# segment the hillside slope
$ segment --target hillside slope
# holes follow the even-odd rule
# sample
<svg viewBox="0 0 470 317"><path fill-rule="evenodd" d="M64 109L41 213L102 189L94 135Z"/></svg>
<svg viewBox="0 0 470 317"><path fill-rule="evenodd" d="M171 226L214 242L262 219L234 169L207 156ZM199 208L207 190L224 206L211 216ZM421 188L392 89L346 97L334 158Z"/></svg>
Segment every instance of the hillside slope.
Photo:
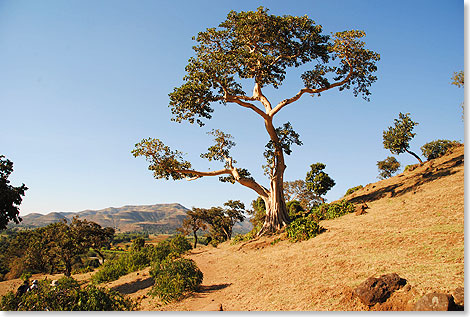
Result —
<svg viewBox="0 0 470 317"><path fill-rule="evenodd" d="M370 185L347 198L368 202L367 214L358 216L352 214L320 223L328 231L308 241L297 243L286 241L276 242L275 237L269 237L243 244L232 245L225 243L216 248L205 247L194 250L189 257L195 260L204 274L203 286L200 292L178 303L157 307L151 298L144 298L141 310L212 310L222 304L224 310L409 310L420 296L432 291L440 291L451 293L458 287L464 287L464 146L443 157L426 163L413 171ZM396 292L387 302L368 308L352 295L352 290L367 278L395 272L408 281L408 286Z"/></svg>
<svg viewBox="0 0 470 317"><path fill-rule="evenodd" d="M71 222L73 217L78 216L82 219L95 222L104 227L112 227L122 231L157 230L161 231L170 230L174 230L181 226L182 221L186 216L187 208L179 204L175 203L173 204L140 205L136 206L130 205L117 208L111 207L99 210L86 210L78 212L52 212L45 215L35 213L29 214L24 216L20 226L30 226L41 227L53 222L56 222L64 218Z"/></svg>
<svg viewBox="0 0 470 317"><path fill-rule="evenodd" d="M197 264L204 274L203 284L199 291L176 303L161 306L156 299L146 295L152 284L148 269L126 275L106 285L140 302L140 310L217 310L221 304L224 310L246 311L309 310L411 310L414 304L422 295L434 291L452 293L458 287L464 287L464 146L443 157L426 163L414 170L406 172L390 179L367 185L364 189L346 197L357 202L366 202L369 207L364 215L349 214L339 218L320 222L327 231L308 241L293 243L286 240L279 241L279 236L265 237L253 241L231 245L227 241L216 248L210 246L199 247L188 254ZM407 285L393 294L385 303L369 307L365 306L353 294L353 290L367 278L394 272L407 281ZM0 295L19 286L21 279L0 282ZM89 280L90 273L73 276L81 280Z"/></svg>

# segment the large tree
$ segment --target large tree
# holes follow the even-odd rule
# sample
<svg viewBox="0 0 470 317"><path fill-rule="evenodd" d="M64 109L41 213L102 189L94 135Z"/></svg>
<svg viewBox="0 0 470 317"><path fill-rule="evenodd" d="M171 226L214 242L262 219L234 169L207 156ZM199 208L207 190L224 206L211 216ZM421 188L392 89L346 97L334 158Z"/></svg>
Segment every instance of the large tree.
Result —
<svg viewBox="0 0 470 317"><path fill-rule="evenodd" d="M0 155L0 230L6 229L8 222L13 221L17 224L22 220L19 216L19 206L22 201L22 197L28 188L24 185L17 187L10 185L9 177L13 170L13 163L2 155Z"/></svg>
<svg viewBox="0 0 470 317"><path fill-rule="evenodd" d="M193 168L191 163L185 160L180 151L173 150L158 139L146 139L137 144L133 152L134 156L145 156L150 163L149 168L156 178L193 179L208 176L222 176L221 181L236 182L253 190L264 200L266 207L265 223L259 234L276 231L289 223L283 191L283 178L286 167L284 154L291 155L291 144L302 144L289 122L275 128L273 121L276 114L305 95L318 96L323 92L336 88L340 90L351 89L355 96L362 95L368 101L370 85L378 79L372 74L377 70L376 63L380 58L378 54L365 48L365 43L361 40L365 35L364 31L353 30L334 33L331 37L322 33L322 27L306 16L277 16L268 14L268 10L261 7L256 11L239 12L231 11L218 28L210 28L196 36L197 45L193 47L195 55L189 59L183 84L170 93L170 105L174 121L180 122L184 120L204 126L203 119L210 119L215 103L236 105L244 108L260 118L269 137L265 152L266 161L265 170L269 178L269 185L265 187L253 179L247 170L238 166L230 154L230 148L235 145L230 136L218 130L212 130L216 143L201 157L225 163L224 168L213 171L201 171ZM304 84L297 93L275 104L263 93L266 87L280 88L289 68L305 66L305 72L300 76ZM252 94L246 92L247 85L252 85Z"/></svg>

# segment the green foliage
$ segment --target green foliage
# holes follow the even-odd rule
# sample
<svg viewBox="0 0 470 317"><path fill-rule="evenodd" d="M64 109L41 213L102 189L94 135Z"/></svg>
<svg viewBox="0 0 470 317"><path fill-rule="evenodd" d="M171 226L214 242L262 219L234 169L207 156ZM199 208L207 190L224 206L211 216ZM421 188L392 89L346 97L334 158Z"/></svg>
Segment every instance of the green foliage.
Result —
<svg viewBox="0 0 470 317"><path fill-rule="evenodd" d="M345 194L345 196L349 195L358 190L363 188L363 186L361 185L359 185L348 189Z"/></svg>
<svg viewBox="0 0 470 317"><path fill-rule="evenodd" d="M385 159L385 160L377 162L377 166L379 171L379 177L380 179L384 179L392 177L394 173L396 173L399 169L401 165L397 160L395 157L390 157L390 156Z"/></svg>
<svg viewBox="0 0 470 317"><path fill-rule="evenodd" d="M447 153L448 150L458 145L460 145L460 142L456 141L444 140L436 140L425 144L421 148L422 153L424 157L428 160L434 159L439 157L442 156Z"/></svg>
<svg viewBox="0 0 470 317"><path fill-rule="evenodd" d="M88 285L82 288L78 282L72 278L68 277L63 277L57 281L56 285L52 286L48 280L39 281L39 288L18 296L11 292L2 297L0 306L1 310L12 311L18 310L25 311L121 311L125 310L127 311L134 310L137 305L131 300L124 297L116 291L103 288L99 288L93 285Z"/></svg>
<svg viewBox="0 0 470 317"><path fill-rule="evenodd" d="M290 155L292 151L291 149L291 145L294 144L301 146L303 144L300 140L299 135L293 129L289 121L281 127L275 129L277 136L279 140L277 145L272 139L267 143L265 147L266 149L263 155L264 155L267 163L264 167L265 173L267 175L271 175L273 171L275 164L276 153L282 150L285 154Z"/></svg>
<svg viewBox="0 0 470 317"><path fill-rule="evenodd" d="M318 224L318 220L312 215L310 214L304 217L299 217L294 220L286 227L286 231L288 236L291 241L296 242L309 239L314 237L320 233L323 228Z"/></svg>
<svg viewBox="0 0 470 317"><path fill-rule="evenodd" d="M409 144L410 140L417 134L412 132L414 128L418 123L411 120L408 113L404 114L400 112L399 115L399 119L394 119L395 125L390 127L386 130L383 131L383 142L384 148L389 150L393 154L399 154L407 152L417 158L420 163L422 163L421 159L414 153L409 150L410 145Z"/></svg>
<svg viewBox="0 0 470 317"><path fill-rule="evenodd" d="M325 194L335 185L335 182L328 174L322 171L326 168L326 165L322 163L315 163L310 166L311 170L307 174L305 181L308 190L312 191L315 194L320 197L321 200L324 201L321 196Z"/></svg>
<svg viewBox="0 0 470 317"><path fill-rule="evenodd" d="M137 239L138 238L143 238L144 240L149 238L149 234L148 233L136 232L123 232L119 233L115 233L112 240L112 244L115 245L119 243L126 242L130 242Z"/></svg>
<svg viewBox="0 0 470 317"><path fill-rule="evenodd" d="M318 220L318 221L323 220L327 220L336 218L345 215L349 213L354 212L355 208L353 204L344 200L340 202L327 204L323 204L319 206L312 209L311 212Z"/></svg>
<svg viewBox="0 0 470 317"><path fill-rule="evenodd" d="M305 211L303 207L301 205L299 201L295 200L294 200L286 203L286 206L289 216L290 219L294 219L301 215L303 211Z"/></svg>
<svg viewBox="0 0 470 317"><path fill-rule="evenodd" d="M180 255L192 249L192 245L186 237L182 235L177 235L171 239L169 243L170 245L171 252L173 252L179 255Z"/></svg>
<svg viewBox="0 0 470 317"><path fill-rule="evenodd" d="M291 241L296 242L312 238L321 233L324 229L318 224L322 220L327 220L336 218L355 211L355 208L353 204L344 200L340 202L320 205L312 208L309 212L298 212L296 217L286 228L287 235ZM295 204L290 205L295 207Z"/></svg>
<svg viewBox="0 0 470 317"><path fill-rule="evenodd" d="M93 275L92 280L96 283L101 283L116 280L120 277L127 274L144 268L151 265L152 262L160 262L166 259L171 253L178 256L191 249L192 247L188 239L180 235L178 235L171 239L160 242L154 246L149 244L145 245L139 249L137 248L133 248L128 252L111 260L106 261L100 269L100 270Z"/></svg>
<svg viewBox="0 0 470 317"><path fill-rule="evenodd" d="M70 224L65 220L43 227L30 230L21 230L14 234L9 240L4 252L9 259L9 277L12 278L18 277L22 272L43 273L51 274L61 272L70 275L73 269L78 270L82 270L88 266L81 264L83 259L92 248L94 252L102 257L101 249L109 246L114 234L114 229L110 228L103 228L95 223L75 218Z"/></svg>
<svg viewBox="0 0 470 317"><path fill-rule="evenodd" d="M155 279L155 283L150 293L151 294L158 297L165 303L181 299L187 292L195 291L202 282L203 278L203 274L196 265L194 261L190 259L180 258L175 259L170 257L161 262L156 262L150 271L150 275Z"/></svg>
<svg viewBox="0 0 470 317"><path fill-rule="evenodd" d="M301 76L306 88L330 88L332 80L343 80L348 78L349 82L339 86L341 90L353 88L354 94L370 95L368 88L377 78L371 74L377 70L375 64L380 58L379 54L365 49L364 44L360 39L365 36L364 32L355 30L335 33L330 41L330 36L321 34L322 27L306 16L281 16L269 15L267 9L261 7L256 11L237 12L232 11L228 14L227 19L216 28L209 28L204 32L200 32L196 38L197 45L193 47L196 56L190 58L183 84L170 93L170 106L176 122L187 120L191 123L197 122L200 126L205 125L200 119L210 119L213 111L211 104L218 101L224 103L239 100L249 100L242 88L241 80L254 79L261 86L278 88L284 80L287 68L296 67L312 62L310 69ZM335 60L342 61L335 64L327 62Z"/></svg>
<svg viewBox="0 0 470 317"><path fill-rule="evenodd" d="M184 178L184 176L176 171L179 170L186 170L191 168L191 164L183 159L183 153L179 151L173 151L160 140L149 138L143 140L135 145L136 148L132 151L133 157L145 156L148 162L150 162L148 169L153 172L155 178L159 179L163 178L168 180L170 177L174 180L178 180Z"/></svg>
<svg viewBox="0 0 470 317"><path fill-rule="evenodd" d="M143 237L139 237L132 241L132 243L131 248L136 250L137 251L142 249L145 245L145 239Z"/></svg>
<svg viewBox="0 0 470 317"><path fill-rule="evenodd" d="M8 179L10 175L13 171L13 163L2 155L0 155L0 230L6 229L8 222L12 221L18 224L22 220L19 216L19 207L22 201L22 196L24 196L25 192L28 188L23 184L19 187L15 187L11 185Z"/></svg>
<svg viewBox="0 0 470 317"><path fill-rule="evenodd" d="M314 192L308 189L306 184L304 180L296 180L292 181L287 181L283 183L284 191L284 197L286 201L298 200L303 209L308 210L315 206L319 204L321 200Z"/></svg>
<svg viewBox="0 0 470 317"><path fill-rule="evenodd" d="M245 205L237 199L236 201L230 200L224 204L224 207L212 207L208 209L198 208L193 208L194 212L209 226L210 237L209 242L216 247L217 244L231 239L233 227L237 221L245 221L244 211Z"/></svg>
<svg viewBox="0 0 470 317"><path fill-rule="evenodd" d="M266 206L264 201L262 197L258 196L258 198L257 199L252 201L252 209L247 211L248 213L251 217L249 221L253 224L253 228L251 232L255 234L260 231L265 221L266 213Z"/></svg>
<svg viewBox="0 0 470 317"><path fill-rule="evenodd" d="M231 139L234 138L229 134L227 134L217 129L207 133L214 136L215 145L208 148L208 152L201 154L201 158L206 158L210 161L214 160L224 162L230 156L229 151L232 147L236 145Z"/></svg>

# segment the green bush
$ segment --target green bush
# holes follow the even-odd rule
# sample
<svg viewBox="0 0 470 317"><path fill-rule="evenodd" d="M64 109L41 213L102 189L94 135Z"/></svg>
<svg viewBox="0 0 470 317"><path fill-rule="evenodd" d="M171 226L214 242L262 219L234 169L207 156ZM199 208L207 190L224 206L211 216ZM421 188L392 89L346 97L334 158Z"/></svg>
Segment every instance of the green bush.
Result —
<svg viewBox="0 0 470 317"><path fill-rule="evenodd" d="M176 235L175 237L170 240L170 247L172 252L176 252L177 253L182 254L192 249L192 245L186 237L182 235Z"/></svg>
<svg viewBox="0 0 470 317"><path fill-rule="evenodd" d="M318 221L323 220L327 220L336 218L352 212L354 212L355 208L353 204L346 201L345 199L340 202L327 204L323 204L319 206L312 209L311 214L316 217Z"/></svg>
<svg viewBox="0 0 470 317"><path fill-rule="evenodd" d="M202 282L203 278L203 274L196 265L194 261L190 259L180 258L174 258L170 256L164 261L155 263L150 272L151 276L155 279L155 283L150 293L151 295L159 297L165 303L181 299L187 292L195 291Z"/></svg>
<svg viewBox="0 0 470 317"><path fill-rule="evenodd" d="M442 140L436 140L425 144L421 148L422 153L424 157L428 160L434 159L439 157L442 156L447 153L448 150L460 144L458 141Z"/></svg>
<svg viewBox="0 0 470 317"><path fill-rule="evenodd" d="M348 189L345 194L345 196L349 195L358 190L363 188L363 186L361 185L359 185Z"/></svg>
<svg viewBox="0 0 470 317"><path fill-rule="evenodd" d="M43 280L39 282L39 288L28 292L18 297L11 291L1 298L0 308L5 311L14 311L18 310L25 311L111 311L132 310L136 308L136 303L129 299L125 298L116 291L98 287L91 285L81 288L78 282L72 278L68 277L64 277L59 279L56 286L52 286L48 280Z"/></svg>
<svg viewBox="0 0 470 317"><path fill-rule="evenodd" d="M300 217L296 219L289 224L286 229L287 234L290 240L294 242L305 240L312 238L319 234L323 229L318 223L316 217L310 214L310 215L304 217Z"/></svg>
<svg viewBox="0 0 470 317"><path fill-rule="evenodd" d="M95 283L109 282L115 280L124 275L144 268L151 265L152 262L160 262L167 258L169 254L175 254L180 255L192 248L192 247L188 239L178 234L177 236L169 240L162 241L156 245L147 244L139 247L134 247L128 252L112 260L107 260L97 273L94 274L92 278Z"/></svg>
<svg viewBox="0 0 470 317"><path fill-rule="evenodd" d="M287 202L286 206L290 219L294 219L301 216L304 210L301 205L299 201L295 200L294 200Z"/></svg>
<svg viewBox="0 0 470 317"><path fill-rule="evenodd" d="M121 257L113 260L109 260L103 264L103 265L92 277L92 281L96 283L100 283L112 281L116 280L120 277L128 273L127 267L124 259L125 255Z"/></svg>
<svg viewBox="0 0 470 317"><path fill-rule="evenodd" d="M233 245L237 243L251 240L255 238L258 232L253 230L245 234L237 234L231 241L231 245Z"/></svg>

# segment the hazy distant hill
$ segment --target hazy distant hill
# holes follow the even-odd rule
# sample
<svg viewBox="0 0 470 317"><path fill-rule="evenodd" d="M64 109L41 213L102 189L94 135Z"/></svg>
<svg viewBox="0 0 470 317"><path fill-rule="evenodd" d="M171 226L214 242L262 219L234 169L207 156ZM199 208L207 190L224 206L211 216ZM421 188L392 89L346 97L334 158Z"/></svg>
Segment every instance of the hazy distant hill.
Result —
<svg viewBox="0 0 470 317"><path fill-rule="evenodd" d="M45 215L37 213L33 213L23 216L23 220L19 226L26 226L41 227L60 220L64 218L71 221L74 216L78 216L82 219L95 222L104 227L112 227L122 232L129 231L139 231L146 230L150 232L174 232L181 224L186 215L187 208L177 203L171 204L162 204L134 206L130 205L116 208L112 207L99 210L86 210L78 212L52 212ZM246 220L244 224L237 224L234 228L234 232L248 232L252 228Z"/></svg>

